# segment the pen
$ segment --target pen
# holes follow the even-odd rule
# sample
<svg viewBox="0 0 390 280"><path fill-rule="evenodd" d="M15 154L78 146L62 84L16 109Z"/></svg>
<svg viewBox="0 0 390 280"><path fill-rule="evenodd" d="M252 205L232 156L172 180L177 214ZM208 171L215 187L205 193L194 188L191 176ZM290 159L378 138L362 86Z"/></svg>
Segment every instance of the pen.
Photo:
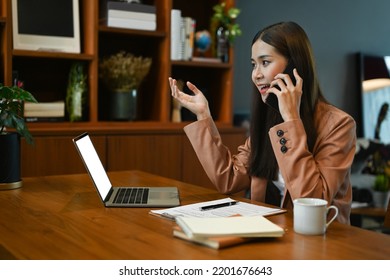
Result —
<svg viewBox="0 0 390 280"><path fill-rule="evenodd" d="M231 202L221 203L219 204L209 205L201 207L200 206L200 210L202 210L202 211L215 209L223 207L230 206L234 205L238 203L238 201L233 201Z"/></svg>
<svg viewBox="0 0 390 280"><path fill-rule="evenodd" d="M165 212L161 214L161 216L170 220L173 220L174 221L176 217L175 216Z"/></svg>

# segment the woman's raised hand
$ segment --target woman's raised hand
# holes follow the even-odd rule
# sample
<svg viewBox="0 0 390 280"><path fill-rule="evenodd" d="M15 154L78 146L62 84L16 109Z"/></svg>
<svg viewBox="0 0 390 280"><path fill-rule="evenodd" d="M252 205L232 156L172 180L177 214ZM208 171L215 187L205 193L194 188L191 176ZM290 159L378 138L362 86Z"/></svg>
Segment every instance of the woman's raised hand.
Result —
<svg viewBox="0 0 390 280"><path fill-rule="evenodd" d="M207 100L203 94L193 83L187 82L187 86L195 95L190 95L180 91L177 85L177 81L169 76L169 82L171 90L171 94L182 106L186 108L192 112L196 115L198 120L201 120L206 118L211 117L211 115L208 104Z"/></svg>

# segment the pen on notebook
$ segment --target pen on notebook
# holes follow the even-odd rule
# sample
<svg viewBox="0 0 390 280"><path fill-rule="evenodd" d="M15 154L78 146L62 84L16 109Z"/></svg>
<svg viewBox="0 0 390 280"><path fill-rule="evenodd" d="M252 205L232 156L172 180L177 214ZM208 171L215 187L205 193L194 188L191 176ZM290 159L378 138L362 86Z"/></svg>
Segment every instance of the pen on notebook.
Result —
<svg viewBox="0 0 390 280"><path fill-rule="evenodd" d="M238 201L234 201L230 202L222 203L219 204L209 205L201 207L200 206L200 210L204 211L206 210L210 210L220 208L234 205L238 203Z"/></svg>
<svg viewBox="0 0 390 280"><path fill-rule="evenodd" d="M176 217L175 216L165 212L161 214L161 216L167 218L167 219L172 220L174 221Z"/></svg>

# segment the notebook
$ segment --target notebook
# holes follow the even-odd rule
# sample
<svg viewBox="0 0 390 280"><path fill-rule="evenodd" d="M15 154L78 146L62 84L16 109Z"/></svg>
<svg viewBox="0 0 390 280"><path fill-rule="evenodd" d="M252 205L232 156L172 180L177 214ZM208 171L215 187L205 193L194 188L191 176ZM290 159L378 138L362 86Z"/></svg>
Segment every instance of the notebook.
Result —
<svg viewBox="0 0 390 280"><path fill-rule="evenodd" d="M182 217L180 216L175 218L177 224L189 238L201 238L234 236L237 237L280 237L284 235L284 229L262 216L246 216L224 217L211 218L189 217Z"/></svg>
<svg viewBox="0 0 390 280"><path fill-rule="evenodd" d="M86 168L101 199L106 207L170 207L180 205L179 193L177 187L172 186L163 187L151 186L145 187L127 186L113 187L93 144L88 133L86 132L72 139L73 142Z"/></svg>

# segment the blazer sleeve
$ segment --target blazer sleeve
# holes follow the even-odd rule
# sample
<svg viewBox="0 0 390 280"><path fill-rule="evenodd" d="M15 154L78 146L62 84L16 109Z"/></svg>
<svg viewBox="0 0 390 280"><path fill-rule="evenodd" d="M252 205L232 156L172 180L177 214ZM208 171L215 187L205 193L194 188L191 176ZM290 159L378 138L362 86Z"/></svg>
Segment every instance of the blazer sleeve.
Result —
<svg viewBox="0 0 390 280"><path fill-rule="evenodd" d="M282 175L285 181L286 189L292 200L299 197L315 197L322 198L343 208L350 204L351 198L350 169L354 158L356 143L356 124L352 117L340 111L334 110L333 112L321 114L317 120L318 130L317 140L312 154L308 149L307 144L307 136L301 119L282 123L270 129L269 134L279 167Z"/></svg>
<svg viewBox="0 0 390 280"><path fill-rule="evenodd" d="M226 194L234 193L250 188L250 176L248 175L247 168L249 153L249 140L247 139L245 143L238 147L238 152L236 155L232 155L231 151L223 144L219 133L214 122L210 117L206 119L194 122L186 126L184 130L196 153L198 158L206 173L219 192Z"/></svg>

